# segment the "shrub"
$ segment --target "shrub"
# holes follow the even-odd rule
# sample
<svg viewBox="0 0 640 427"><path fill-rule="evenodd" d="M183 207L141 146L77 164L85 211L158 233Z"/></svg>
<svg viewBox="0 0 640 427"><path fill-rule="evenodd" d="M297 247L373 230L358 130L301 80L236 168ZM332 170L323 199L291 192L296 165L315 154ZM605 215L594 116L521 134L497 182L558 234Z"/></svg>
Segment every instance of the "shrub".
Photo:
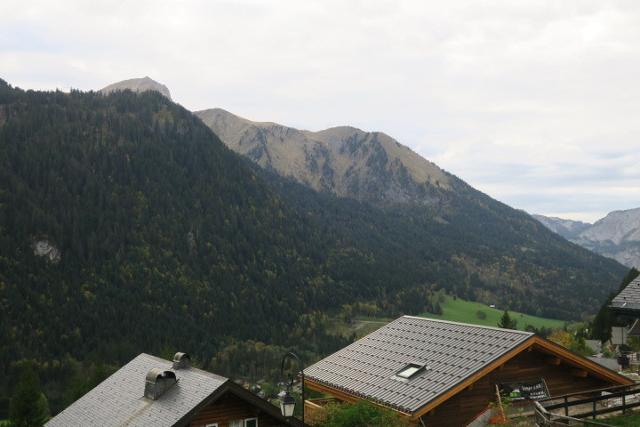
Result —
<svg viewBox="0 0 640 427"><path fill-rule="evenodd" d="M326 419L318 425L321 427L408 427L409 423L398 414L390 410L385 409L364 401L353 404L340 404L330 405L326 407Z"/></svg>

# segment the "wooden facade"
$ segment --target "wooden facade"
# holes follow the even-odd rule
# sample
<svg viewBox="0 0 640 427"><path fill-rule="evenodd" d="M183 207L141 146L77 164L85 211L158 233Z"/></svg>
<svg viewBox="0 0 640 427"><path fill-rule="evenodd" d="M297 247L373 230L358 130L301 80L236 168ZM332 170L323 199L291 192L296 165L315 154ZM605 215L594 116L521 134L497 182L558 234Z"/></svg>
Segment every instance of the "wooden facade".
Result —
<svg viewBox="0 0 640 427"><path fill-rule="evenodd" d="M490 403L496 401L496 384L542 378L544 379L552 396L604 387L611 385L608 381L590 376L582 377L575 374L582 374L567 365L559 364L547 354L534 349L519 354L448 400L424 416L423 421L426 426L458 427L467 425L486 409Z"/></svg>
<svg viewBox="0 0 640 427"><path fill-rule="evenodd" d="M189 427L203 427L212 425L218 427L234 427L230 421L242 421L241 426L245 427L243 422L248 421L246 426L267 427L280 427L288 425L266 413L263 409L250 403L231 392L228 392L223 395L197 412L190 421ZM252 420L258 421L254 424Z"/></svg>

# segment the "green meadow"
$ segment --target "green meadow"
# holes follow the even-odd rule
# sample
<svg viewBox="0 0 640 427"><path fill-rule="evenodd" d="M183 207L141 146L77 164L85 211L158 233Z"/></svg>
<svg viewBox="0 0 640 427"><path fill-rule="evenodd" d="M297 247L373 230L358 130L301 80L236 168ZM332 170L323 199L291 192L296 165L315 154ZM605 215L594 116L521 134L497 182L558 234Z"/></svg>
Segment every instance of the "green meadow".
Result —
<svg viewBox="0 0 640 427"><path fill-rule="evenodd" d="M492 308L485 304L463 300L463 299L446 296L444 303L440 303L443 312L441 316L430 313L424 313L420 316L431 318L489 326L496 326L503 314L503 309L499 307ZM511 318L516 320L518 329L524 330L528 324L537 328L547 328L556 329L561 328L565 325L565 321L534 316L517 312L509 311Z"/></svg>

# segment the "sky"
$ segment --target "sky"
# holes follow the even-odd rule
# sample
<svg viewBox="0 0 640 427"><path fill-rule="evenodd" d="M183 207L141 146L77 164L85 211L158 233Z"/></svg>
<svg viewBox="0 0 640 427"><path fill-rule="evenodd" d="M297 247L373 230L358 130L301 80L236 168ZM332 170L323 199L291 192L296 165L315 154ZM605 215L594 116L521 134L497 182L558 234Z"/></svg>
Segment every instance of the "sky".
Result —
<svg viewBox="0 0 640 427"><path fill-rule="evenodd" d="M32 89L94 90L127 78L148 76L169 86L173 99L191 110L219 107L253 120L272 121L311 131L344 124L383 132L498 200L525 211L593 222L613 210L640 208L640 2L599 0L409 1L364 0L104 1L60 1L1 0L0 5L0 77L15 86Z"/></svg>

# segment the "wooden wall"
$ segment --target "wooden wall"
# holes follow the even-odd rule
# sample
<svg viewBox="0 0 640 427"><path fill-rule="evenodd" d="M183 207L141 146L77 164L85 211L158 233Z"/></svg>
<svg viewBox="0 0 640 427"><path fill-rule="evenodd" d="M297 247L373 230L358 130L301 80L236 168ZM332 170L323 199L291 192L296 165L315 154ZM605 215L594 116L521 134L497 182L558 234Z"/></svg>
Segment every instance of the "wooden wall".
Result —
<svg viewBox="0 0 640 427"><path fill-rule="evenodd" d="M429 414L423 416L423 420L427 426L448 427L459 427L464 426L470 422L486 408L491 401L495 401L495 384L499 383L540 378L544 378L552 396L616 385L590 376L578 377L573 375L573 367L564 364L554 365L549 362L553 359L548 354L540 353L534 349L530 351L525 351L512 359L477 382L470 388L466 389L442 404Z"/></svg>
<svg viewBox="0 0 640 427"><path fill-rule="evenodd" d="M210 405L202 409L193 419L189 425L191 427L203 427L208 424L213 423L218 423L219 427L229 427L229 421L250 418L258 417L258 427L280 427L285 425L283 423L261 411L256 407L251 405L230 392L226 393Z"/></svg>

